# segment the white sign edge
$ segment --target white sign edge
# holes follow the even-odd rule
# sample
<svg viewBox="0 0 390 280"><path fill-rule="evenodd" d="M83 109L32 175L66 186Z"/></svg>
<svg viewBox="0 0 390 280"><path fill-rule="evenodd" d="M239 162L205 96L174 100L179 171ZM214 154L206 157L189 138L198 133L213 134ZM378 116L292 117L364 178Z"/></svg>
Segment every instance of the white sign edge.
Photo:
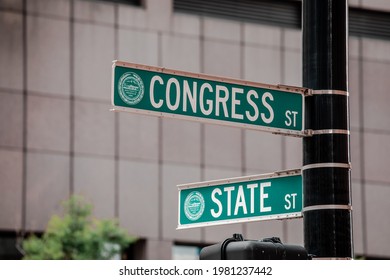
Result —
<svg viewBox="0 0 390 280"><path fill-rule="evenodd" d="M204 227L219 225L235 224L239 223L252 222L260 221L277 220L287 219L302 218L304 213L300 212L296 212L285 214L278 214L259 216L247 218L241 218L226 220L221 220L209 222L204 222L185 225L180 224L180 213L179 211L178 220L178 225L176 229L177 230Z"/></svg>
<svg viewBox="0 0 390 280"><path fill-rule="evenodd" d="M158 72L166 74L177 75L187 77L207 80L211 81L242 85L279 91L293 93L305 96L311 91L307 88L294 86L282 85L275 85L237 79L226 77L212 75L200 73L189 72L180 70L176 70L162 67L151 66L140 64L120 61L115 59L113 62L113 69L117 66L128 68L138 69L148 71Z"/></svg>
<svg viewBox="0 0 390 280"><path fill-rule="evenodd" d="M272 178L289 177L295 176L302 175L301 169L291 169L287 170L277 171L276 172L261 174L243 176L239 177L235 177L223 179L212 180L192 183L180 184L176 187L180 190L184 189L197 188L213 186L232 183L237 183L250 181L268 179Z"/></svg>
<svg viewBox="0 0 390 280"><path fill-rule="evenodd" d="M309 136L305 130L291 130L269 127L242 123L229 121L224 121L213 119L182 115L178 114L159 112L147 110L139 109L117 106L111 106L110 111L116 112L120 112L133 113L148 116L152 116L157 117L174 119L183 120L201 123L209 124L213 124L225 126L238 128L242 128L259 131L268 132L275 134L288 136L299 137L304 137Z"/></svg>

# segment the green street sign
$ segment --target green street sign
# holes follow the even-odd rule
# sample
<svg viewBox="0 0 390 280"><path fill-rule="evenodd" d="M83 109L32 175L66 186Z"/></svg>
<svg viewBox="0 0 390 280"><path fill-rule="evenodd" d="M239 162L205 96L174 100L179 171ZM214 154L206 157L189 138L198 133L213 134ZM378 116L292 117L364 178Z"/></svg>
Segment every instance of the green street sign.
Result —
<svg viewBox="0 0 390 280"><path fill-rule="evenodd" d="M178 198L179 203L178 216L178 229L209 226L213 225L265 220L269 220L302 217L302 212L303 198L301 169L296 170L290 170L260 175L204 182L179 185L178 188L179 193Z"/></svg>
<svg viewBox="0 0 390 280"><path fill-rule="evenodd" d="M112 99L113 111L124 111L156 116L182 119L266 131L274 133L297 136L305 136L304 125L304 95L308 93L308 89L284 86L276 86L193 73L129 63L114 61L112 80Z"/></svg>

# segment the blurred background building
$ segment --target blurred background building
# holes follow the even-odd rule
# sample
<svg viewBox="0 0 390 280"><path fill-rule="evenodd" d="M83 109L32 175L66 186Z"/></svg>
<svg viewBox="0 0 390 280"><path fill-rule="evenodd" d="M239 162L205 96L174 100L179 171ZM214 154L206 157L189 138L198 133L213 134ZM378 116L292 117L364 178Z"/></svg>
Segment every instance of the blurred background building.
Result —
<svg viewBox="0 0 390 280"><path fill-rule="evenodd" d="M43 232L51 215L60 213L61 202L74 193L81 194L94 204L94 215L99 218L118 218L121 226L142 239L126 253L128 258L158 259L196 258L200 247L222 241L237 232L253 240L277 235L286 243L303 244L302 220L269 221L177 231L177 184L271 172L284 169L300 168L302 164L301 139L274 135L262 132L182 121L110 112L111 65L114 59L181 70L211 74L273 84L302 85L301 1L282 0L203 1L199 0L123 0L119 1L87 0L0 0L0 258L19 258L18 245L23 234ZM387 198L390 192L390 0L350 0L349 80L350 84L352 180L355 255L367 258L390 258L390 204Z"/></svg>

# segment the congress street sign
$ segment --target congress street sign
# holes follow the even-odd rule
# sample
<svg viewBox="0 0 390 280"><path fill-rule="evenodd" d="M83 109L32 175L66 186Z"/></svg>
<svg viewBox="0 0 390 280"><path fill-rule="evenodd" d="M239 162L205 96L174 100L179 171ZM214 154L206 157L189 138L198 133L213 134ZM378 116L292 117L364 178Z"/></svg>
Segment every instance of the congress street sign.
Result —
<svg viewBox="0 0 390 280"><path fill-rule="evenodd" d="M304 136L304 96L309 89L277 85L277 86L200 74L192 73L117 61L114 61L112 75L112 103L114 111L124 111L149 115L174 118L246 128L296 136Z"/></svg>

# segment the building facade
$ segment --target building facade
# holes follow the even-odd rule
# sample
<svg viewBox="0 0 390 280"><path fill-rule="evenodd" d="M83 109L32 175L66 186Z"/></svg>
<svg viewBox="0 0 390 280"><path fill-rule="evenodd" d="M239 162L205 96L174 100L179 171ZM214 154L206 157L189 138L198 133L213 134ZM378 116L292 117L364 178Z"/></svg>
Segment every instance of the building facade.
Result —
<svg viewBox="0 0 390 280"><path fill-rule="evenodd" d="M99 218L117 218L121 226L142 239L133 251L133 258L164 259L195 257L198 247L222 241L235 233L242 233L248 240L276 236L286 243L303 245L303 227L301 219L247 223L194 229L177 230L177 184L264 173L302 167L302 142L300 138L275 135L263 132L184 121L110 112L112 60L118 60L265 83L302 86L302 33L300 28L276 23L269 24L215 14L199 14L181 9L178 0L112 1L78 0L0 0L0 258L16 258L21 236L26 233L43 232L51 215L61 213L61 202L73 194L81 194L94 205L94 215ZM390 41L387 35L354 34L349 41L349 75L354 245L355 255L370 258L390 258L390 226L387 215L390 209L387 197L390 192L390 98ZM354 0L348 4L357 11L379 12L386 18L390 18L390 0Z"/></svg>

